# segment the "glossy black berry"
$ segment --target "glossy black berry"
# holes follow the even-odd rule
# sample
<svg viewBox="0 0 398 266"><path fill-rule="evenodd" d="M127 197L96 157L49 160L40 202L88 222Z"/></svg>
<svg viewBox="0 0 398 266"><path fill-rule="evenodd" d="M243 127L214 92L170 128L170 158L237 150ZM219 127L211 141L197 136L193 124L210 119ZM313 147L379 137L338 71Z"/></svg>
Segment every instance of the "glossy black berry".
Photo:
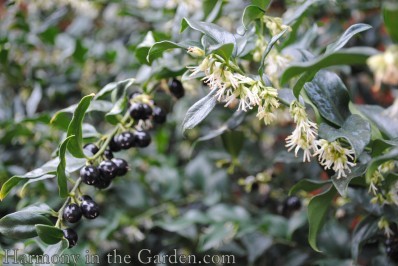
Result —
<svg viewBox="0 0 398 266"><path fill-rule="evenodd" d="M135 146L135 137L133 133L128 131L126 131L116 136L116 140L119 144L119 146L123 149L128 149Z"/></svg>
<svg viewBox="0 0 398 266"><path fill-rule="evenodd" d="M172 94L177 98L182 98L185 94L185 90L182 84L179 80L174 78L169 83L169 89Z"/></svg>
<svg viewBox="0 0 398 266"><path fill-rule="evenodd" d="M153 110L153 121L158 124L162 124L166 122L166 112L161 108L157 106L155 106Z"/></svg>
<svg viewBox="0 0 398 266"><path fill-rule="evenodd" d="M115 135L114 137L112 137L109 143L109 149L114 152L117 152L121 150L120 144L117 142L116 137Z"/></svg>
<svg viewBox="0 0 398 266"><path fill-rule="evenodd" d="M109 187L111 183L111 180L105 180L101 178L100 178L96 184L94 186L99 189L105 189Z"/></svg>
<svg viewBox="0 0 398 266"><path fill-rule="evenodd" d="M63 219L68 222L72 223L76 223L77 222L81 219L82 215L82 212L78 205L74 203L71 203L66 206L63 212Z"/></svg>
<svg viewBox="0 0 398 266"><path fill-rule="evenodd" d="M104 158L109 159L107 160L112 160L110 159L114 158L112 151L110 149L106 149L103 154Z"/></svg>
<svg viewBox="0 0 398 266"><path fill-rule="evenodd" d="M142 148L147 147L151 142L151 137L149 133L145 131L138 131L138 130L134 132L136 146Z"/></svg>
<svg viewBox="0 0 398 266"><path fill-rule="evenodd" d="M295 196L291 196L287 198L286 198L283 204L283 211L282 209L283 214L290 214L295 211L300 209L301 207L301 202L300 198L299 198Z"/></svg>
<svg viewBox="0 0 398 266"><path fill-rule="evenodd" d="M78 240L78 236L76 232L72 229L70 228L66 228L68 229L64 229L63 232L65 239L67 239L69 246L69 248L71 248L75 246Z"/></svg>
<svg viewBox="0 0 398 266"><path fill-rule="evenodd" d="M388 238L385 242L385 250L387 255L392 261L397 262L398 262L398 238L392 237L390 238Z"/></svg>
<svg viewBox="0 0 398 266"><path fill-rule="evenodd" d="M100 174L100 179L107 180L111 180L116 177L117 171L117 166L110 160L105 160L101 162L98 167Z"/></svg>
<svg viewBox="0 0 398 266"><path fill-rule="evenodd" d="M132 103L132 104L129 109L130 116L135 120L138 120L145 119L146 115L146 111L145 108L142 103Z"/></svg>
<svg viewBox="0 0 398 266"><path fill-rule="evenodd" d="M150 118L150 117L152 114L152 108L147 104L142 104L143 112L143 114L142 119L145 120L149 118Z"/></svg>
<svg viewBox="0 0 398 266"><path fill-rule="evenodd" d="M91 200L92 201L93 200L90 196L86 195L82 195L79 199L81 201L90 201Z"/></svg>
<svg viewBox="0 0 398 266"><path fill-rule="evenodd" d="M84 217L88 219L95 219L99 214L99 209L100 211L98 204L92 200L83 200L80 207Z"/></svg>
<svg viewBox="0 0 398 266"><path fill-rule="evenodd" d="M117 174L118 176L122 176L126 174L129 168L128 169L128 164L124 159L118 158L114 158L113 157L112 162L114 162L117 167Z"/></svg>
<svg viewBox="0 0 398 266"><path fill-rule="evenodd" d="M90 143L86 144L83 148L85 151L89 152L91 156L95 155L99 150L99 149L96 145L92 143Z"/></svg>
<svg viewBox="0 0 398 266"><path fill-rule="evenodd" d="M95 167L91 165L87 165L89 166L84 166L80 171L80 176L83 182L88 185L96 185L94 184L98 181L100 174L99 170Z"/></svg>

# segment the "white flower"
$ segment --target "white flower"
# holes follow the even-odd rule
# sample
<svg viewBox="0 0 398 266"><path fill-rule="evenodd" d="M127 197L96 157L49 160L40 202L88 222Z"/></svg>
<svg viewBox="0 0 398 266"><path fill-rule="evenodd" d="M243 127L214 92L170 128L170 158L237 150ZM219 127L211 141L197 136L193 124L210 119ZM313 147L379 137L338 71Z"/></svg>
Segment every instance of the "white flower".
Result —
<svg viewBox="0 0 398 266"><path fill-rule="evenodd" d="M321 139L316 142L318 149L314 154L314 156L318 155L318 159L321 165L326 169L333 169L337 174L337 179L347 176L346 172L351 173L350 167L357 165L349 160L354 161L355 157L355 152L353 149L349 149L342 147L338 140L331 142L324 139Z"/></svg>
<svg viewBox="0 0 398 266"><path fill-rule="evenodd" d="M398 45L393 45L388 47L386 51L383 53L372 56L368 58L367 63L370 69L374 72L375 80L376 84L375 85L376 90L380 89L382 82L389 84L396 85L398 84Z"/></svg>
<svg viewBox="0 0 398 266"><path fill-rule="evenodd" d="M298 152L301 148L304 153L303 158L303 162L310 161L312 150L316 151L315 141L317 137L317 125L309 120L305 111L305 107L297 101L293 101L290 107L290 112L296 125L296 127L292 134L286 138L286 146L289 152L294 149L296 158L297 156Z"/></svg>

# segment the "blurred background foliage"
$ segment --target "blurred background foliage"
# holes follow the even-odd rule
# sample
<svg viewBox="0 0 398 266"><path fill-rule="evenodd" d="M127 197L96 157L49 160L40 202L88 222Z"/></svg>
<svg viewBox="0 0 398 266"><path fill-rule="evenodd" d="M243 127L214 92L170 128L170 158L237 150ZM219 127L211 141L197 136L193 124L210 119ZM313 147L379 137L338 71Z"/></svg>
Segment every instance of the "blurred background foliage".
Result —
<svg viewBox="0 0 398 266"><path fill-rule="evenodd" d="M303 207L297 211L288 211L284 205L289 189L302 178L326 180L329 176L314 162L304 167L300 160L285 151L284 140L291 131L289 120L279 121L276 126L266 127L255 119L248 119L236 129L206 142L197 142L198 138L218 128L231 117L234 111L219 107L197 128L182 136L180 125L186 111L207 90L199 81L184 82L187 96L177 102L165 93L159 95L169 109L168 121L165 126L155 128L152 133L154 142L145 150L124 152L123 156L130 164L132 170L105 191L95 191L96 199L101 207L101 216L93 222L77 224L80 240L78 246L66 252L85 254L85 249L103 256L115 248L121 254L137 254L141 248L151 249L153 254L169 252L175 248L186 254L235 254L238 265L351 265L351 246L360 244L353 235L353 229L370 206L363 205L370 200L368 194L355 192L355 199L348 203L341 198L336 200L329 219L320 236L319 246L323 253L315 253L307 243L308 226L306 218L306 204L313 193L299 192ZM50 160L64 134L58 127L50 124L50 119L55 112L78 102L82 96L95 92L110 82L136 77L144 90L156 88L167 93L168 78L180 76L193 61L181 49L165 54L163 63L146 64L139 51L155 40L184 40L188 33L179 34L181 18L185 17L213 22L234 32L240 25L242 10L252 1L124 0L101 1L57 0L52 1L33 0L29 1L0 1L0 185L13 175L26 173ZM374 28L351 40L348 46L370 46L382 50L390 41L386 35L380 11L381 1L350 0L329 2L321 1L302 18L300 24L304 33L315 22L318 26L318 34L312 46L314 51L337 38L349 25L360 22L371 24ZM394 89L390 86L384 86L379 90L372 89L372 75L366 66L334 68L340 73L356 102L390 106L394 99ZM63 203L58 199L56 180L49 180L28 184L25 190L14 189L0 205L0 217L36 202L44 202L56 209ZM363 265L388 265L387 259L378 238L363 248L359 262ZM101 115L94 112L89 114L85 132L94 136L110 128ZM41 243L36 239L18 243L0 236L0 246L22 248L27 253L40 253ZM272 3L269 13L278 16L301 5L298 1L279 0ZM84 188L88 194L95 194L91 188Z"/></svg>

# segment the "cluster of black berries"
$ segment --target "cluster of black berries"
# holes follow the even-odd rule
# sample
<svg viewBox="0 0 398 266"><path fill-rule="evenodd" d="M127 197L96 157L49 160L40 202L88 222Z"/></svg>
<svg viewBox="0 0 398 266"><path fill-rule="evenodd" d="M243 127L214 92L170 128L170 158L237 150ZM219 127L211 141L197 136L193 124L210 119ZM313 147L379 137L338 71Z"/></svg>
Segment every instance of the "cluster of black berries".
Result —
<svg viewBox="0 0 398 266"><path fill-rule="evenodd" d="M66 206L63 211L63 220L72 223L76 223L81 220L82 216L88 219L95 219L99 214L99 206L90 196L84 195L80 197L80 206L76 203L71 203ZM68 228L63 230L64 236L68 241L70 248L76 245L78 238L77 234L72 228Z"/></svg>
<svg viewBox="0 0 398 266"><path fill-rule="evenodd" d="M386 239L385 244L385 248L387 256L393 261L396 262L398 262L398 237L392 236L391 237Z"/></svg>
<svg viewBox="0 0 398 266"><path fill-rule="evenodd" d="M104 159L97 167L92 165L87 165L83 167L80 171L80 176L83 183L94 186L100 189L104 189L108 187L113 179L117 176L121 176L126 174L128 170L128 166L127 162L123 159L119 158L113 158L113 154L110 149L106 149L103 154ZM89 143L84 146L84 150L94 155L100 150L94 143Z"/></svg>

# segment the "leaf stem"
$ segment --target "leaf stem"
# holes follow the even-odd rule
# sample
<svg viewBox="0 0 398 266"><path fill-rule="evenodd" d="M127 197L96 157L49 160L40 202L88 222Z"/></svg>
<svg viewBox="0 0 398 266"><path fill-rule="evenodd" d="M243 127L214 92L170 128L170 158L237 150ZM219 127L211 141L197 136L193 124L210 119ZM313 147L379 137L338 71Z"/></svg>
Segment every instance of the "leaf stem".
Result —
<svg viewBox="0 0 398 266"><path fill-rule="evenodd" d="M65 208L70 201L72 197L73 194L73 197L76 190L77 190L82 181L80 177L76 180L76 182L70 192L68 197L65 201L61 208L59 209L58 214L58 219L55 225L55 227L60 227L61 223L63 219L62 216L63 216L63 212Z"/></svg>

